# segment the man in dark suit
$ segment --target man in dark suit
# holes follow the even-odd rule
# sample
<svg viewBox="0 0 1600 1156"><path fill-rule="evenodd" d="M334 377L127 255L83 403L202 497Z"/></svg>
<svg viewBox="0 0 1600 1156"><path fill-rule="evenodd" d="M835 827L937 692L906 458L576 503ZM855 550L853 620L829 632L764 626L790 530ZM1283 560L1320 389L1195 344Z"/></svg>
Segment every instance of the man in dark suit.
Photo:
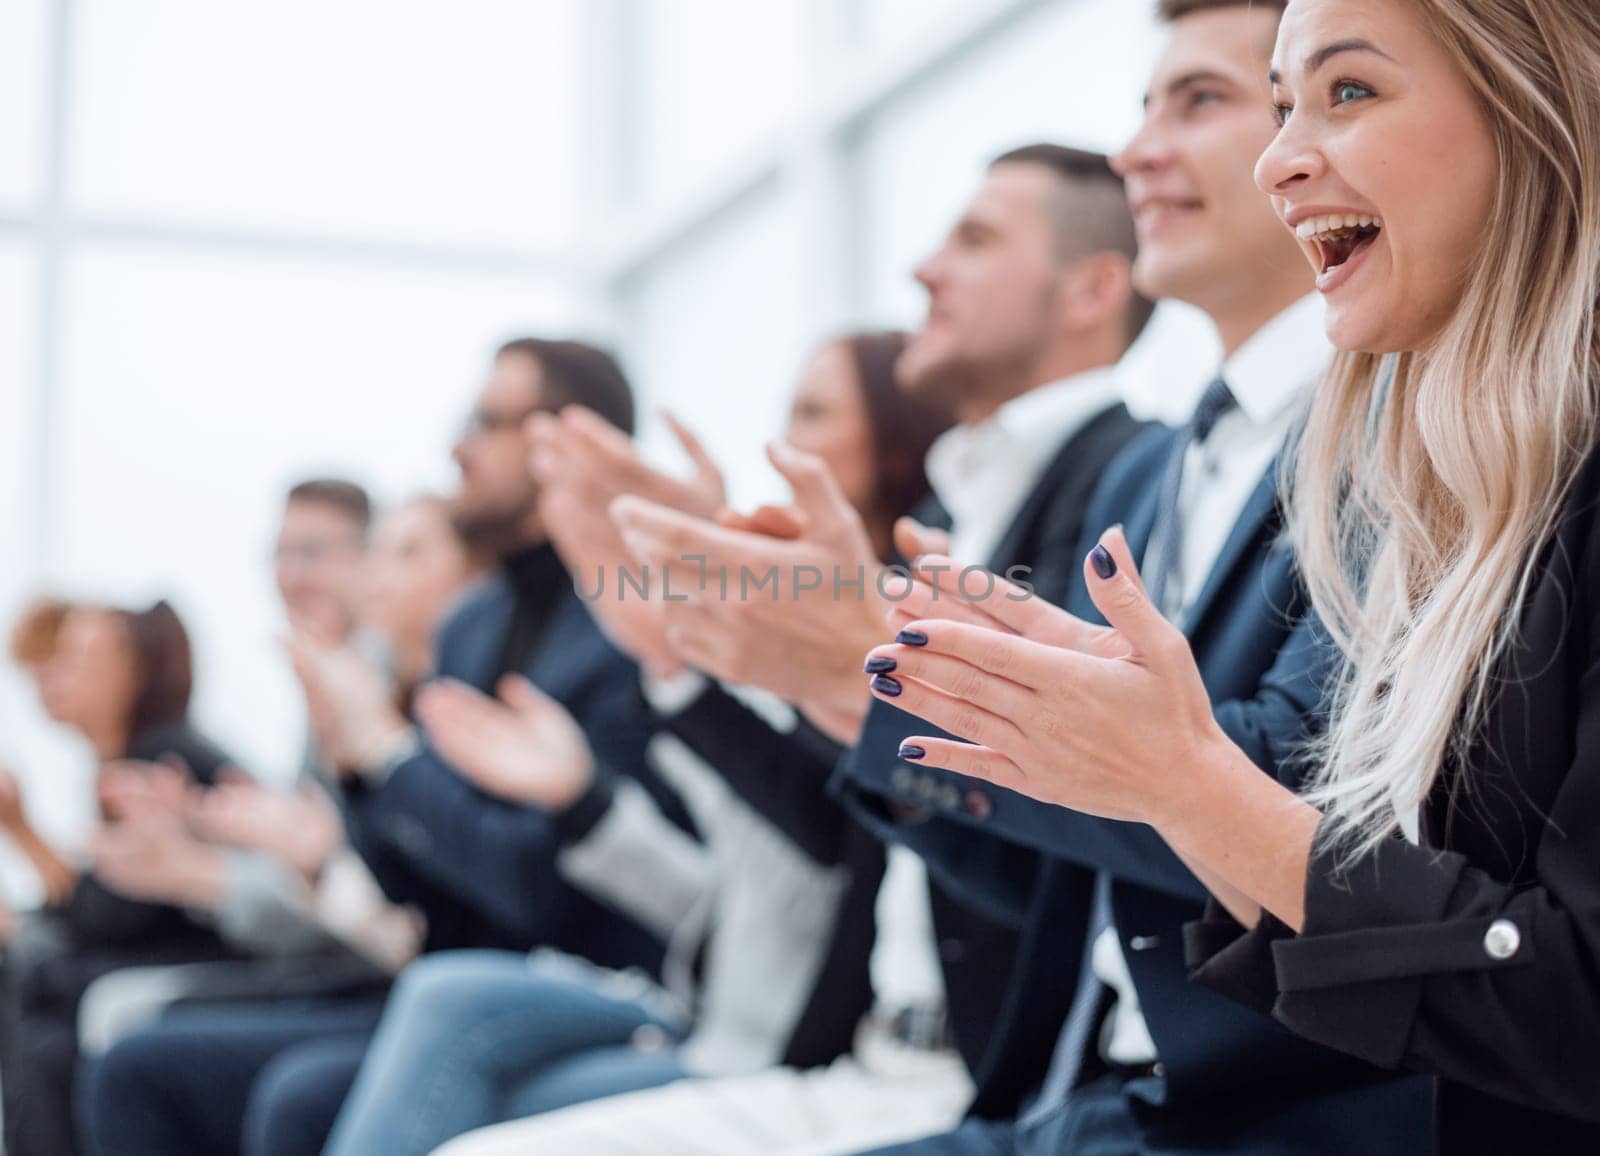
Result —
<svg viewBox="0 0 1600 1156"><path fill-rule="evenodd" d="M1101 155L1038 144L997 157L981 187L938 251L916 270L929 295L927 319L898 366L903 389L945 392L962 424L935 444L926 464L941 506L925 511L927 521L948 526L972 556L1001 568L1032 567L1046 575L1071 568L1088 495L1105 465L1141 428L1121 405L1111 369L1142 330L1152 307L1130 289L1133 226L1119 180ZM558 1114L529 1124L529 1150L543 1143L542 1128L585 1151L606 1152L613 1133L661 1136L662 1151L731 1152L750 1142L719 1103L768 1122L762 1148L869 1145L957 1117L984 1060L1005 992L994 980L1011 969L1017 942L1013 928L956 903L905 852L883 854L850 837L851 923L842 927L861 969L858 1007L868 1008L854 1056L818 1075L792 1071L689 1083L606 1102L605 1113ZM818 727L843 743L855 741L868 702L858 677L861 644L879 638L885 601L873 591L877 567L850 512L818 463L779 450L773 460L795 488L797 535L770 537L639 503L623 504L620 521L641 562L669 571L668 586L689 600L664 606L684 662L726 681L760 686L797 704ZM703 694L674 710L676 730L706 734L732 722ZM737 594L741 572L764 573L778 572L779 596ZM799 574L807 568L862 584L802 590ZM698 582L701 569L731 576L727 599L718 581ZM901 535L906 553L919 549L919 533Z"/></svg>
<svg viewBox="0 0 1600 1156"><path fill-rule="evenodd" d="M561 948L610 966L657 966L661 945L644 930L565 882L554 866L565 826L583 817L515 806L487 796L454 772L390 702L375 671L356 654L299 639L295 651L323 758L339 773L350 838L392 901L416 906L427 922L426 950L460 947ZM637 778L671 816L682 818L681 807L645 764L644 749L653 727L637 699L637 670L596 629L538 524L536 487L527 474L524 423L531 414L577 401L631 433L632 395L618 367L605 352L578 343L524 339L505 345L454 450L461 476L454 514L467 539L501 559L500 573L467 598L440 631L436 671L488 691L507 673L520 672L574 715L608 772ZM99 1150L109 1154L213 1149L285 1156L319 1153L376 1023L381 999L189 1015L130 1037L109 1051L96 1072L89 1099Z"/></svg>
<svg viewBox="0 0 1600 1156"><path fill-rule="evenodd" d="M968 1123L955 1133L893 1149L905 1153L1064 1152L1405 1153L1426 1147L1427 1089L1305 1042L1187 981L1182 928L1200 915L1207 890L1147 827L1086 817L917 764L924 751L912 743L895 754L864 746L842 769L843 787L869 821L923 853L933 872L972 901L1021 918L1025 942L988 1072ZM1078 565L1106 527L1121 522L1157 604L1188 633L1221 724L1267 772L1292 783L1299 769L1292 753L1315 725L1335 656L1311 619L1291 555L1279 545L1276 460L1328 353L1307 277L1291 264L1293 242L1251 185L1251 162L1272 134L1256 120L1278 7L1222 0L1173 0L1163 6L1173 34L1151 85L1145 126L1117 159L1142 228L1136 280L1148 292L1187 300L1208 312L1221 338L1225 361L1184 428L1146 437L1118 458L1095 495L1075 557ZM1025 625L1030 637L1065 628L1066 617L1037 606L1020 613L996 602L993 625ZM1099 620L1076 569L1066 591L1039 590L1085 619ZM892 699L918 700L891 670L877 684ZM1032 877L1018 867L1035 850L1048 855ZM1031 1082L1038 1089L1024 1107L1014 1094ZM904 734L928 734L927 723L914 723Z"/></svg>
<svg viewBox="0 0 1600 1156"><path fill-rule="evenodd" d="M508 673L522 673L575 717L607 771L638 778L676 818L684 814L642 757L652 726L637 700L635 667L597 630L538 520L538 488L527 470L526 418L580 403L625 432L633 431L632 392L611 357L582 343L523 339L505 345L453 451L462 478L454 502L454 518L467 540L501 560L500 575L461 606L439 634L437 672L488 692ZM327 740L346 783L346 812L353 841L393 899L414 903L441 891L466 928L437 927L429 946L556 946L613 967L653 960L659 952L643 931L567 885L551 867L565 825L582 816L551 815L491 798L455 772L405 719L358 699L356 681L323 665L310 647L302 652L314 716L332 714Z"/></svg>

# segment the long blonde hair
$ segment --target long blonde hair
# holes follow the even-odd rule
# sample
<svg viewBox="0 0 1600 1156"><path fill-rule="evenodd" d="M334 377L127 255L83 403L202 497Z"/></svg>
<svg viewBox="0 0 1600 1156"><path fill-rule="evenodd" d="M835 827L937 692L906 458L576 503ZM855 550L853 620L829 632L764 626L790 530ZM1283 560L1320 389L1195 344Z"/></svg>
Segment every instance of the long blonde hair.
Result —
<svg viewBox="0 0 1600 1156"><path fill-rule="evenodd" d="M1600 9L1594 0L1409 0L1420 8L1479 95L1496 140L1500 163L1493 213L1458 310L1427 354L1340 354L1312 404L1289 485L1289 526L1315 607L1347 658L1309 797L1330 815L1323 834L1352 857L1370 850L1397 830L1397 810L1422 804L1445 769L1459 762L1481 722L1493 690L1493 672L1512 639L1540 549L1554 527L1576 468L1595 440L1600 418L1595 310L1600 281Z"/></svg>

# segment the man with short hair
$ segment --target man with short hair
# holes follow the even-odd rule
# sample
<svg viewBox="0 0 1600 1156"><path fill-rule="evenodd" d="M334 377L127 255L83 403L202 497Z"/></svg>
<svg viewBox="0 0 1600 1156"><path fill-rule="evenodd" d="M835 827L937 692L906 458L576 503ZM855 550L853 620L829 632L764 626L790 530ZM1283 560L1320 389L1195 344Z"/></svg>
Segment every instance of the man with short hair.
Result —
<svg viewBox="0 0 1600 1156"><path fill-rule="evenodd" d="M333 642L343 642L355 627L360 571L372 518L372 504L366 491L354 482L332 478L312 478L293 485L287 494L273 555L275 582L292 627L311 630Z"/></svg>

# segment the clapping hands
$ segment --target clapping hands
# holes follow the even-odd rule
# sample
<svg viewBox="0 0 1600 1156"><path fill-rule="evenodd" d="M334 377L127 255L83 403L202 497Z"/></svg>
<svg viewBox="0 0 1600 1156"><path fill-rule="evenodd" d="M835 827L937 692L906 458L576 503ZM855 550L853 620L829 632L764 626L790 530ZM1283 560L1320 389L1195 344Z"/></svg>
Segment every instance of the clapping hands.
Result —
<svg viewBox="0 0 1600 1156"><path fill-rule="evenodd" d="M725 495L722 473L693 433L669 414L668 422L694 467L690 478L677 479L643 461L631 439L583 407L568 406L559 416L541 413L529 419L530 468L540 483L540 518L580 590L601 590L589 606L613 642L659 676L674 674L683 666L667 641L660 603L640 597L609 597L618 589L619 572L633 562L619 531L606 512L615 500L628 494L694 518L712 518L724 507Z"/></svg>
<svg viewBox="0 0 1600 1156"><path fill-rule="evenodd" d="M320 787L308 784L293 792L276 791L242 774L225 773L211 790L193 792L187 810L189 825L198 836L211 843L267 853L288 863L309 880L316 878L344 842L342 821L336 806Z"/></svg>
<svg viewBox="0 0 1600 1156"><path fill-rule="evenodd" d="M1084 564L1091 597L1111 626L1096 627L1035 599L1011 601L1003 591L979 605L946 599L933 616L935 581L928 579L891 616L899 632L894 643L872 649L867 659L873 694L968 741L916 736L903 743L901 757L984 779L1039 799L1103 817L1154 823L1171 808L1183 806L1187 767L1197 764L1204 751L1230 745L1218 727L1187 640L1149 601L1120 530L1112 530Z"/></svg>
<svg viewBox="0 0 1600 1156"><path fill-rule="evenodd" d="M573 803L594 780L595 760L584 733L564 707L538 690L524 676L510 675L501 680L495 699L461 682L445 679L429 684L418 693L416 711L432 744L452 767L485 792L507 801L559 811Z"/></svg>
<svg viewBox="0 0 1600 1156"><path fill-rule="evenodd" d="M311 726L323 761L341 773L367 774L378 771L393 750L408 741L412 729L394 702L389 682L377 665L347 645L330 645L298 632L287 641L291 660L304 692Z"/></svg>

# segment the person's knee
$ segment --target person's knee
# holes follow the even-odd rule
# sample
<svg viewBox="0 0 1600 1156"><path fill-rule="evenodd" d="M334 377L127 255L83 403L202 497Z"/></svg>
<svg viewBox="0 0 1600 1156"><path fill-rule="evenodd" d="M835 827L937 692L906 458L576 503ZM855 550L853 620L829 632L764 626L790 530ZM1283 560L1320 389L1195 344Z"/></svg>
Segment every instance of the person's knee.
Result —
<svg viewBox="0 0 1600 1156"><path fill-rule="evenodd" d="M290 1049L276 1057L261 1070L251 1089L241 1131L241 1156L317 1156L323 1149L353 1076L353 1065L342 1056L325 1056L317 1046Z"/></svg>
<svg viewBox="0 0 1600 1156"><path fill-rule="evenodd" d="M166 1043L153 1032L139 1032L122 1039L84 1068L91 1076L91 1086L95 1093L118 1096L131 1091L140 1092L162 1082L164 1076L173 1072L171 1051Z"/></svg>
<svg viewBox="0 0 1600 1156"><path fill-rule="evenodd" d="M424 956L408 966L397 979L385 1009L385 1019L391 1021L410 1021L419 1017L429 1023L454 1023L485 1001L488 994L496 985L510 978L520 982L528 975L527 957L515 953L480 951L453 951Z"/></svg>
<svg viewBox="0 0 1600 1156"><path fill-rule="evenodd" d="M149 1033L137 1033L122 1040L92 1062L80 1066L77 1077L83 1082L76 1092L81 1130L96 1138L134 1111L145 1111L165 1101L170 1091L170 1082L178 1073L170 1053L162 1041Z"/></svg>

